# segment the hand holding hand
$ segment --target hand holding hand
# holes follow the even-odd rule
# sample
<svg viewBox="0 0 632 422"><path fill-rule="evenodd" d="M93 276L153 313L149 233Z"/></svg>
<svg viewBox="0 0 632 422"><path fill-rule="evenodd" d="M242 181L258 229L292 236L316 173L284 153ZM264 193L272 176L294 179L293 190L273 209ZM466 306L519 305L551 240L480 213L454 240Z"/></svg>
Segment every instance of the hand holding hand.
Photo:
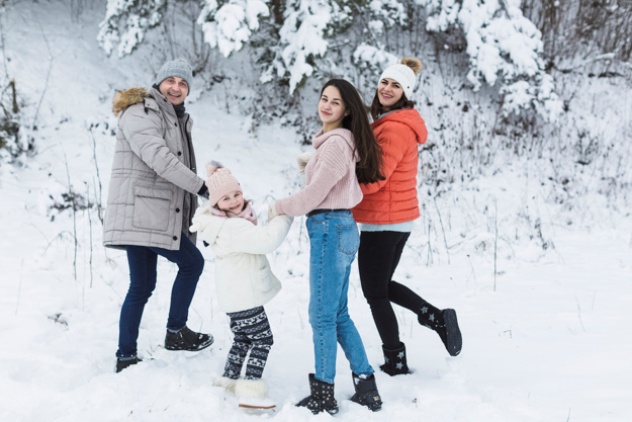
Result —
<svg viewBox="0 0 632 422"><path fill-rule="evenodd" d="M274 202L269 206L268 213L268 221L272 220L275 217L279 215L279 214L276 209L276 205L275 207L276 202Z"/></svg>
<svg viewBox="0 0 632 422"><path fill-rule="evenodd" d="M298 155L296 158L299 170L301 174L305 174L305 168L307 164L314 154L314 151L308 151Z"/></svg>
<svg viewBox="0 0 632 422"><path fill-rule="evenodd" d="M201 187L197 193L200 196L206 199L210 198L209 197L209 193L208 188L206 185L206 183L204 183Z"/></svg>

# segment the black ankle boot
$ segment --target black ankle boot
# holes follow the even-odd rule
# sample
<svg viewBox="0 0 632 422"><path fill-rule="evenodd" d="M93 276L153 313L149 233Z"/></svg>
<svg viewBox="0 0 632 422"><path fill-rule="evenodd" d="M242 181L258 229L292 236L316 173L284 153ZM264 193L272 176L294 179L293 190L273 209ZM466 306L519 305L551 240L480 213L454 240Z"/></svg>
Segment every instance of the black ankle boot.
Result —
<svg viewBox="0 0 632 422"><path fill-rule="evenodd" d="M381 410L382 404L381 398L377 389L374 375L364 378L353 373L352 376L356 393L351 397L351 401L367 407L373 412Z"/></svg>
<svg viewBox="0 0 632 422"><path fill-rule="evenodd" d="M200 351L212 345L214 341L213 335L198 333L191 330L186 326L185 326L175 333L167 329L165 340L165 349L173 351L185 350L188 351Z"/></svg>
<svg viewBox="0 0 632 422"><path fill-rule="evenodd" d="M306 407L315 414L325 411L332 415L337 413L339 409L337 402L334 397L334 384L329 384L314 378L314 374L309 374L309 382L311 394L299 402L296 406L301 407Z"/></svg>
<svg viewBox="0 0 632 422"><path fill-rule="evenodd" d="M461 352L462 344L462 338L457 319L456 313L454 309L446 309L441 311L431 306L427 307L423 306L418 313L418 320L420 324L429 328L437 332L441 339L446 349L451 356L456 356Z"/></svg>
<svg viewBox="0 0 632 422"><path fill-rule="evenodd" d="M118 373L130 366L137 364L137 363L142 362L142 359L138 358L135 354L134 356L123 358L117 358L116 367L116 373Z"/></svg>
<svg viewBox="0 0 632 422"><path fill-rule="evenodd" d="M388 349L382 346L383 351L385 360L385 364L381 365L380 368L382 371L392 376L402 374L406 374L410 373L407 363L406 352L404 343L400 343L400 347L393 349Z"/></svg>

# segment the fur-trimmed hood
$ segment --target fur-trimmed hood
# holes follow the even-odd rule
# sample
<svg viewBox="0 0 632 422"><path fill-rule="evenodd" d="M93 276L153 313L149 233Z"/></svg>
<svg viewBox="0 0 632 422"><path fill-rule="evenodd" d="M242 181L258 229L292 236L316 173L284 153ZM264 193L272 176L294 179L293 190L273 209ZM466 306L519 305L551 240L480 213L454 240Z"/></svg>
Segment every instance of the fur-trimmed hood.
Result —
<svg viewBox="0 0 632 422"><path fill-rule="evenodd" d="M130 106L136 104L144 102L146 98L150 97L149 92L144 88L137 88L137 87L115 92L117 93L114 96L113 101L112 110L115 116L118 116L124 110Z"/></svg>

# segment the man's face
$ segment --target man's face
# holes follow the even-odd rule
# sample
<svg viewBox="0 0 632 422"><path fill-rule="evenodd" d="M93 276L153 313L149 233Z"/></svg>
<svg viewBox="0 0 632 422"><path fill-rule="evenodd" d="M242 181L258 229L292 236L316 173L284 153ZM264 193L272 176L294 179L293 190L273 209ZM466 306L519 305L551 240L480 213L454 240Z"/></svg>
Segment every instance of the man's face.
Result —
<svg viewBox="0 0 632 422"><path fill-rule="evenodd" d="M168 100L171 104L176 105L182 104L185 100L188 94L189 90L187 82L183 79L179 77L173 76L174 77L169 77L162 81L159 86L159 90Z"/></svg>

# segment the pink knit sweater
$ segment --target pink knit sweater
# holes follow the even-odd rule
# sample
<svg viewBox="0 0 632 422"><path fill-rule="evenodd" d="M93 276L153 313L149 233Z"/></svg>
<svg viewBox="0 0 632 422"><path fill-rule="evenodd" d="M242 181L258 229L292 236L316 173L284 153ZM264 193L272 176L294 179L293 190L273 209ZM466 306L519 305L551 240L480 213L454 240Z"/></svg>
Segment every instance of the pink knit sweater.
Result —
<svg viewBox="0 0 632 422"><path fill-rule="evenodd" d="M314 155L309 161L305 169L306 179L305 187L300 191L286 198L277 201L275 206L278 213L293 216L299 216L316 209L351 209L362 200L362 193L355 172L356 163L360 159L354 151L353 134L348 130L341 127L324 133L320 132L314 136L312 143L316 151Z"/></svg>

